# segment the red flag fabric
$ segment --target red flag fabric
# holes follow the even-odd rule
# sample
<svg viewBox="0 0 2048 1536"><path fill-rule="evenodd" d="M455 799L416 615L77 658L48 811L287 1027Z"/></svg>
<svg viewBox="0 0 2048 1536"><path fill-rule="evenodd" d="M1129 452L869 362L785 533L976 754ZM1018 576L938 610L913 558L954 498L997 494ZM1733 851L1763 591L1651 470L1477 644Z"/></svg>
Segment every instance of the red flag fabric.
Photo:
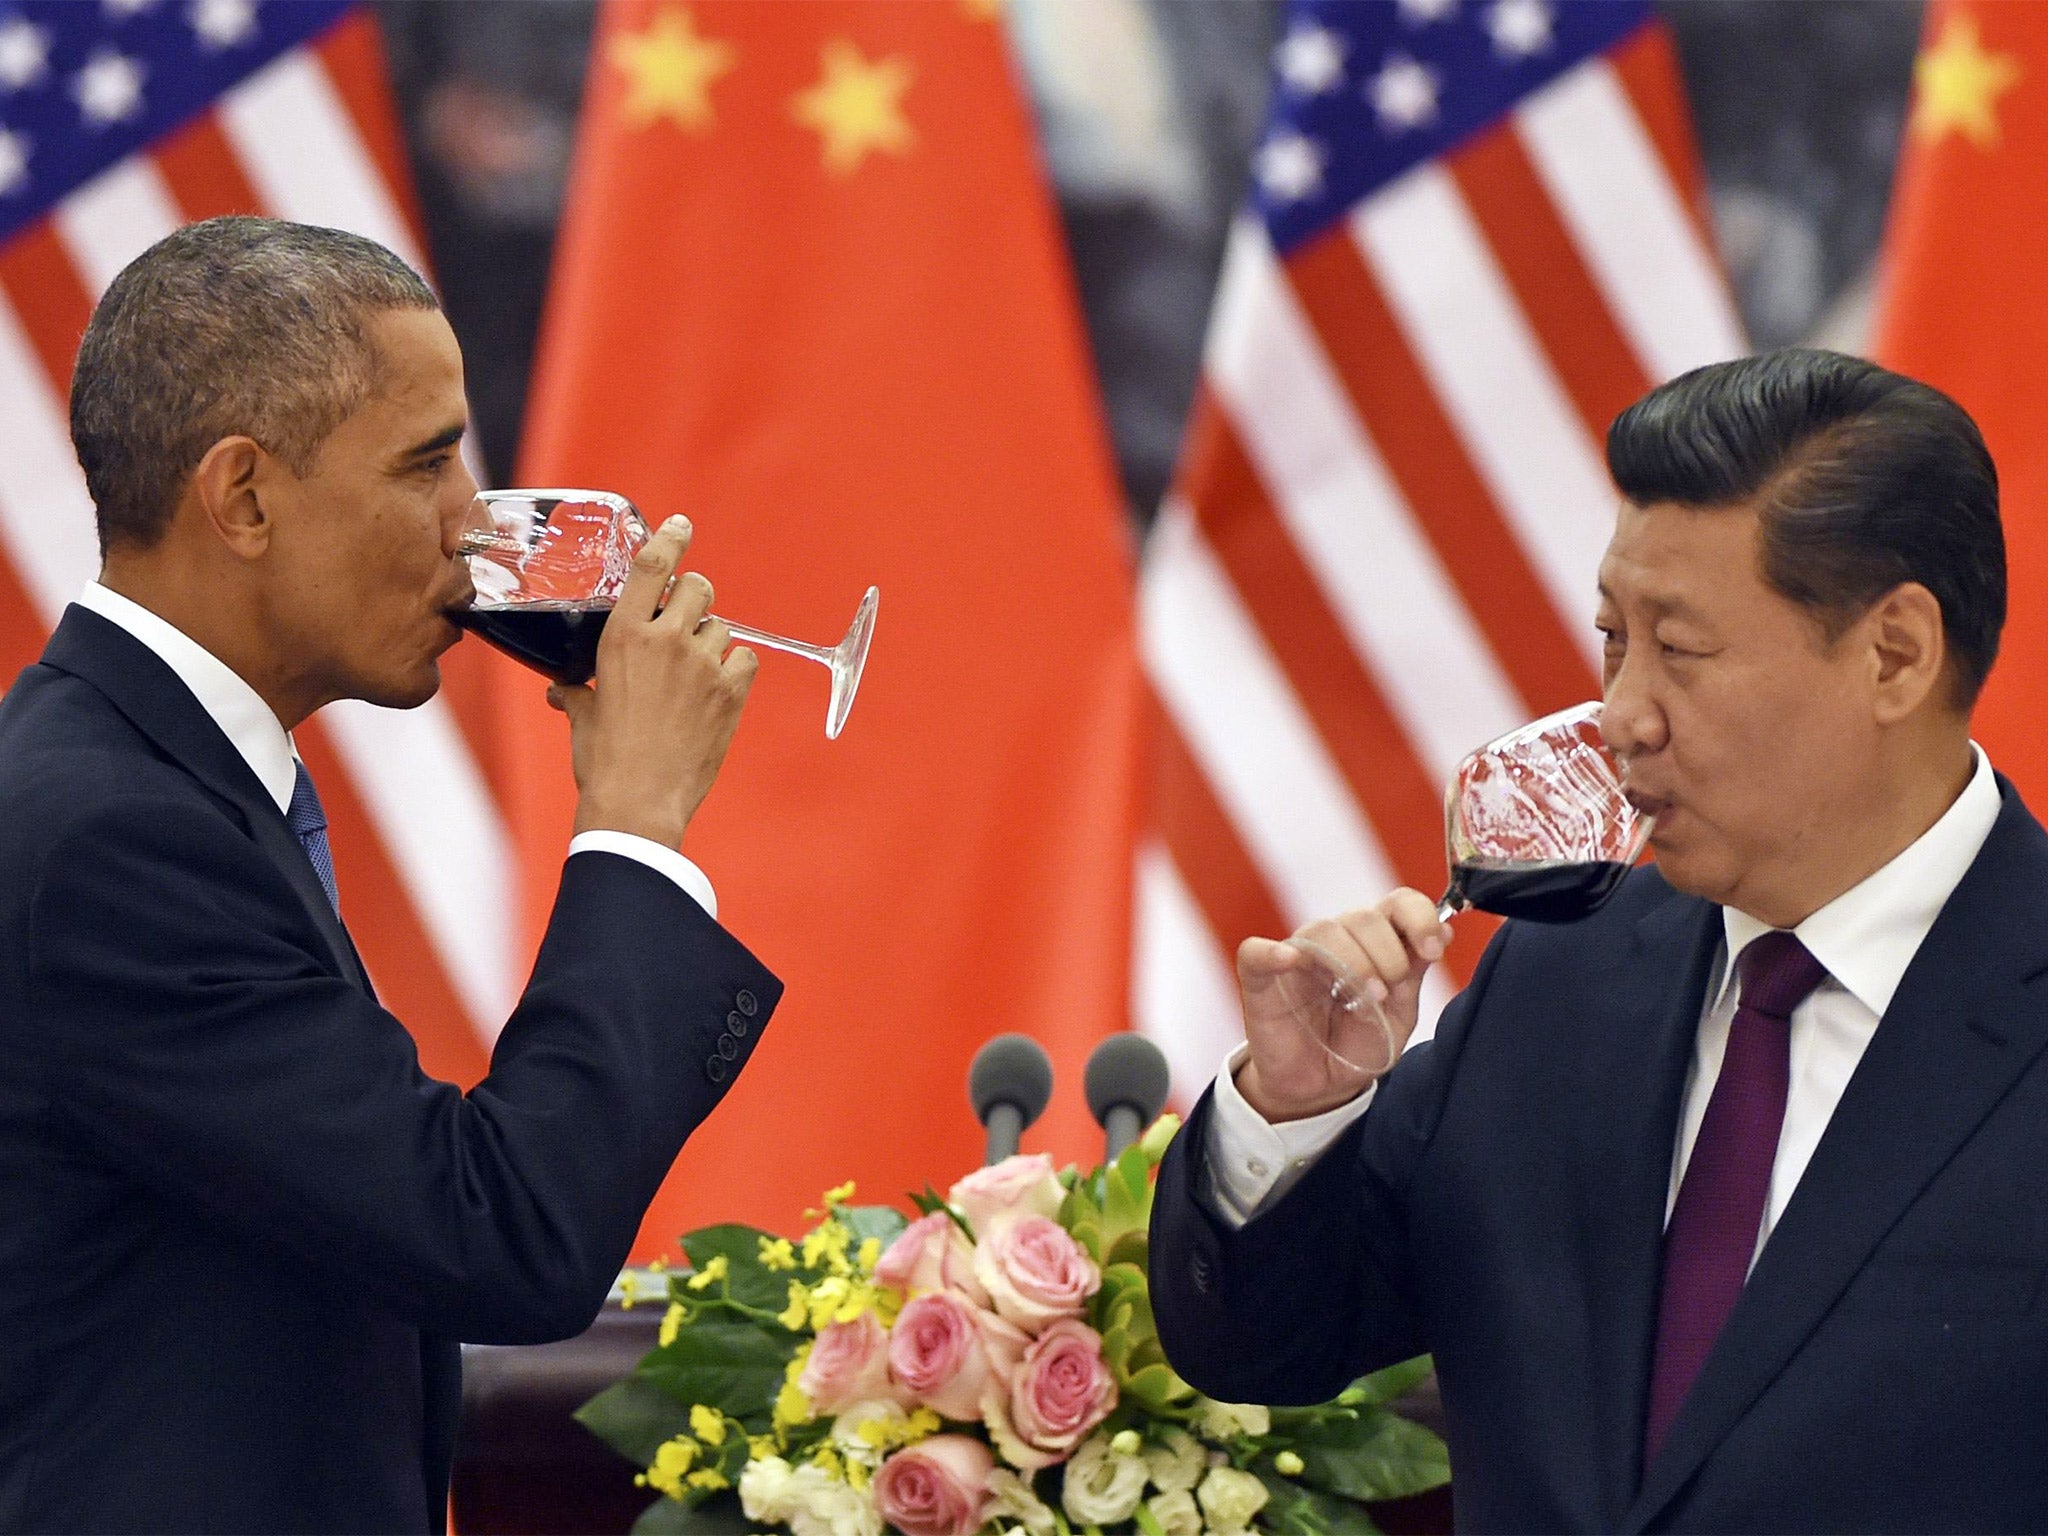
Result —
<svg viewBox="0 0 2048 1536"><path fill-rule="evenodd" d="M1884 252L1874 355L1883 363L1943 389L1977 420L1998 467L2008 555L2010 602L2001 655L1975 713L1974 732L1994 762L2036 807L2048 803L2048 743L2039 726L2048 698L2048 448L2041 431L2040 402L2048 396L2048 230L2039 213L2048 202L2048 6L1938 2L1928 9Z"/></svg>
<svg viewBox="0 0 2048 1536"><path fill-rule="evenodd" d="M949 1181L979 1161L980 1138L963 1092L970 1057L991 1034L1021 1030L1051 1049L1061 1080L1051 1112L1025 1143L1077 1159L1098 1151L1079 1091L1086 1051L1125 1017L1134 737L1131 559L1059 232L994 6L957 3L684 4L627 0L603 10L520 466L523 481L618 490L655 521L686 512L697 529L689 562L713 580L720 614L802 639L836 641L870 582L883 593L868 675L843 737L826 742L823 670L768 653L731 756L685 847L717 885L721 918L788 981L789 993L742 1081L686 1150L641 1234L644 1257L696 1222L739 1218L789 1228L825 1187L851 1177L874 1199ZM516 697L515 823L538 893L551 889L572 803L564 733L528 690Z"/></svg>

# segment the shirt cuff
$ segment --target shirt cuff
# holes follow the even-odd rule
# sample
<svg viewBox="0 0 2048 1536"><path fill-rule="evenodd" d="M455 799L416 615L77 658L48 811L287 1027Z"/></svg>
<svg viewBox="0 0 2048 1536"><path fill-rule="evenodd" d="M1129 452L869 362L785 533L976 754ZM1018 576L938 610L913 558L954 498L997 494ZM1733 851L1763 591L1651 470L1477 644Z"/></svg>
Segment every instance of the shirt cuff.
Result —
<svg viewBox="0 0 2048 1536"><path fill-rule="evenodd" d="M572 837L568 852L570 857L588 851L611 853L643 864L669 879L695 900L715 921L718 911L715 892L707 876L689 859L676 850L639 835L609 830L592 830Z"/></svg>
<svg viewBox="0 0 2048 1536"><path fill-rule="evenodd" d="M1233 1229L1242 1227L1264 1205L1286 1193L1371 1104L1378 1084L1369 1085L1358 1097L1316 1116L1274 1125L1263 1118L1239 1092L1233 1077L1247 1055L1248 1047L1240 1044L1229 1054L1216 1080L1206 1149L1211 1202L1217 1216Z"/></svg>

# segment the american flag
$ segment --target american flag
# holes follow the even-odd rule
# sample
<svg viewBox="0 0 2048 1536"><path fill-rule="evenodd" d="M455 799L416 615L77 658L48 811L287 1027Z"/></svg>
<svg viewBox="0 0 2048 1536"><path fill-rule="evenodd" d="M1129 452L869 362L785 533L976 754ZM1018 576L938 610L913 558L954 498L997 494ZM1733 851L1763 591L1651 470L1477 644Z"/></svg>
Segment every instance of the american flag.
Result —
<svg viewBox="0 0 2048 1536"><path fill-rule="evenodd" d="M1696 162L1670 38L1646 5L1540 0L1296 0L1279 43L1269 125L1254 158L1251 204L1234 224L1206 344L1203 381L1177 483L1150 538L1140 590L1141 648L1157 705L1155 811L1138 855L1134 1005L1139 1025L1167 1050L1181 1098L1199 1091L1239 1035L1231 954L1245 934L1279 935L1408 883L1435 894L1445 883L1441 788L1465 751L1517 724L1598 693L1595 575L1615 509L1601 448L1608 421L1655 382L1745 348L1702 218ZM1445 975L1424 994L1425 1029L1474 961L1486 923L1466 917Z"/></svg>
<svg viewBox="0 0 2048 1536"><path fill-rule="evenodd" d="M34 659L56 618L98 568L92 507L68 439L66 406L75 349L96 298L125 263L178 225L223 213L260 213L354 230L380 241L423 270L409 184L373 21L347 4L246 0L104 0L104 4L0 0L0 681ZM346 918L387 1003L412 1027L430 1072L473 1082L516 991L516 856L486 772L490 711L479 661L456 652L444 664L450 686L428 707L403 713L347 704L330 707L294 734L328 808Z"/></svg>

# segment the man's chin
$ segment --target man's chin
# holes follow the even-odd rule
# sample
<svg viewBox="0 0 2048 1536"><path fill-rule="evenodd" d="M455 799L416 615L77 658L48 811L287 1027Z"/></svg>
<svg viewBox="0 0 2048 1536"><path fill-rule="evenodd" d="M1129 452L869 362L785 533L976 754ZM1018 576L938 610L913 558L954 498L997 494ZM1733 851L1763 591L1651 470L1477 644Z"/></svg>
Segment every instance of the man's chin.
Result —
<svg viewBox="0 0 2048 1536"><path fill-rule="evenodd" d="M366 702L382 707L396 709L413 709L422 706L434 697L441 687L441 677L437 659L431 659L400 677L381 680L355 695Z"/></svg>

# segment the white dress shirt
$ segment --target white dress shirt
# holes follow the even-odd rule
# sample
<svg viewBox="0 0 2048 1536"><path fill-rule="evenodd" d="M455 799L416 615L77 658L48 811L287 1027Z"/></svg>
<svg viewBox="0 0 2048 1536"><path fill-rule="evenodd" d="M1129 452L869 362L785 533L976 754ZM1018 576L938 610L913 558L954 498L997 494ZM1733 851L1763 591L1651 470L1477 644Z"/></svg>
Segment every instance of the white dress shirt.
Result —
<svg viewBox="0 0 2048 1536"><path fill-rule="evenodd" d="M1987 756L1973 743L1974 773L1962 793L1935 824L1891 861L1800 923L1793 931L1829 974L1793 1012L1790 1023L1790 1086L1757 1250L1780 1218L1891 998L1941 910L1975 859L2000 811L2000 798ZM1244 1224L1264 1202L1286 1191L1371 1103L1375 1089L1317 1117L1272 1125L1251 1108L1233 1082L1247 1047L1233 1050L1217 1078L1207 1151L1217 1212L1233 1226ZM1710 980L1684 1094L1667 1200L1667 1221L1721 1067L1739 996L1739 977L1730 959L1770 928L1749 914L1723 907L1724 940Z"/></svg>
<svg viewBox="0 0 2048 1536"><path fill-rule="evenodd" d="M94 581L88 584L76 602L118 626L156 654L177 675L239 753L282 812L288 809L296 782L296 754L290 736L260 695L237 673L166 620L132 600ZM585 851L609 852L641 862L673 881L716 918L716 895L708 879L694 863L674 849L630 833L599 830L578 834L569 844L569 857Z"/></svg>

